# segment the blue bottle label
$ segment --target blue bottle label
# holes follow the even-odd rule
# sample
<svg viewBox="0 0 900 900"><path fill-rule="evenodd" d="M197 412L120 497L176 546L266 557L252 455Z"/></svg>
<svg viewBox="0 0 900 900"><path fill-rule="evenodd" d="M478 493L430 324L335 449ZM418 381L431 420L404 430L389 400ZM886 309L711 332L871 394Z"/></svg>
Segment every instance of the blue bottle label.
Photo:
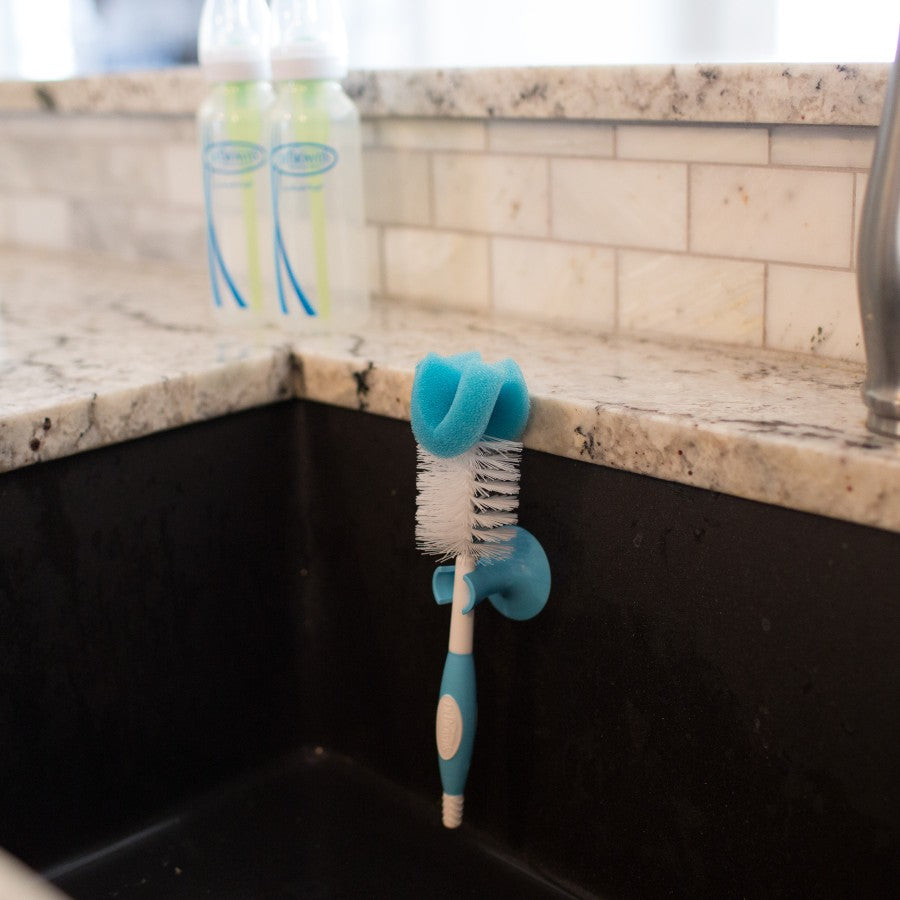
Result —
<svg viewBox="0 0 900 900"><path fill-rule="evenodd" d="M310 142L295 142L280 145L272 149L271 160L271 165L279 174L291 176L309 177L323 174L333 168L338 163L338 154L336 149L325 144Z"/></svg>
<svg viewBox="0 0 900 900"><path fill-rule="evenodd" d="M210 172L222 175L232 175L249 173L263 166L266 161L266 151L264 147L248 141L220 141L211 143L205 146L203 156L204 166Z"/></svg>

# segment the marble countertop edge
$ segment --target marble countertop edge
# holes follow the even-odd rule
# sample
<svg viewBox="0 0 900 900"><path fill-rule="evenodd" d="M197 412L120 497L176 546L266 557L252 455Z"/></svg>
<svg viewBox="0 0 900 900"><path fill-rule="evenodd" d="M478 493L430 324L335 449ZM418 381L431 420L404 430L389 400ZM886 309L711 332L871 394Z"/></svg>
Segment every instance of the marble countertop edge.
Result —
<svg viewBox="0 0 900 900"><path fill-rule="evenodd" d="M888 63L762 63L597 65L589 66L407 69L352 71L344 83L364 117L490 118L844 125L878 125L890 67ZM0 81L0 113L30 112L193 115L208 88L196 65L149 71L85 76L62 81L30 82Z"/></svg>
<svg viewBox="0 0 900 900"><path fill-rule="evenodd" d="M779 420L750 420L718 424L701 423L691 416L628 408L542 392L539 385L531 391L532 413L523 440L525 448L775 505L900 532L900 446L872 435L835 442L828 426L806 426L801 445L791 427L783 434ZM298 347L294 367L303 376L295 385L295 396L408 421L412 370L383 364L375 357L307 355ZM859 443L864 451L880 450L878 457L856 452ZM859 427L864 431L864 408L859 402Z"/></svg>
<svg viewBox="0 0 900 900"><path fill-rule="evenodd" d="M292 356L286 349L261 358L233 361L205 371L182 371L171 376L163 375L137 387L99 388L87 394L75 395L13 415L0 415L0 473L144 437L151 434L294 398L291 382Z"/></svg>
<svg viewBox="0 0 900 900"><path fill-rule="evenodd" d="M851 453L830 441L808 436L800 443L790 436L762 431L740 433L729 427L700 423L687 416L646 413L588 404L559 404L565 408L552 417L553 427L541 429L543 398L535 397L534 441L526 433L526 445L545 452L777 506L900 532L900 455L892 459L894 448L887 447L887 458ZM569 428L558 428L560 417L568 415ZM871 443L885 449L879 438Z"/></svg>
<svg viewBox="0 0 900 900"><path fill-rule="evenodd" d="M884 460L854 459L827 446L798 446L783 436L758 436L738 438L724 430L719 434L686 418L642 414L533 393L532 414L523 441L526 448L590 464L601 465L755 501L900 532L900 479L885 480ZM0 473L144 437L151 434L290 399L303 399L408 421L412 371L349 357L339 358L282 348L273 350L270 362L230 363L215 372L162 379L145 387L75 398L3 420L0 424L0 445L29 446L30 453L11 462L0 453ZM811 474L799 479L801 470Z"/></svg>
<svg viewBox="0 0 900 900"><path fill-rule="evenodd" d="M900 532L900 454L892 479L885 479L885 459L855 458L825 442L807 441L801 448L788 436L760 434L737 436L726 428L717 430L685 417L631 411L537 393L531 393L532 413L522 442L527 449L564 457L575 461L604 466L791 509ZM412 372L380 368L374 361L343 360L317 365L309 360L302 364L312 385L297 396L320 402L408 421ZM368 387L364 394L359 391L360 376L365 376Z"/></svg>
<svg viewBox="0 0 900 900"><path fill-rule="evenodd" d="M378 302L365 332L293 337L282 331L234 332L215 326L206 310L206 273L162 263L135 264L83 255L0 249L0 473L295 397L408 421L414 365L429 349L442 355L477 348L487 360L510 356L521 363L532 399L532 414L523 441L530 449L785 507L900 532L900 443L868 433L860 390L865 370L859 365L740 347L688 345L551 328L545 325Z"/></svg>

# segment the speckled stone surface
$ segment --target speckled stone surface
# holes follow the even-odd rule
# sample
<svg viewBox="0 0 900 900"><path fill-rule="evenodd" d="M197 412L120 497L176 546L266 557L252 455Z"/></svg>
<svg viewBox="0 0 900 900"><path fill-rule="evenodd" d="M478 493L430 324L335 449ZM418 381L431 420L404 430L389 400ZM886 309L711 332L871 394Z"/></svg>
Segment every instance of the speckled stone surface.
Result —
<svg viewBox="0 0 900 900"><path fill-rule="evenodd" d="M491 69L360 73L351 76L347 88L367 115L440 116L766 123L879 124L888 67L880 65L816 65L730 64L726 65L659 65L576 68Z"/></svg>
<svg viewBox="0 0 900 900"><path fill-rule="evenodd" d="M208 89L207 84L197 66L185 66L152 71L96 75L63 80L32 83L24 81L0 82L0 110L13 112L30 111L43 111L69 113L194 114Z"/></svg>
<svg viewBox="0 0 900 900"><path fill-rule="evenodd" d="M365 117L397 116L491 118L543 118L588 120L878 125L889 71L889 64L751 64L396 70L351 72L345 84ZM150 72L97 76L36 84L21 82L0 83L0 111L52 110L65 113L194 114L206 90L203 77L194 66Z"/></svg>
<svg viewBox="0 0 900 900"><path fill-rule="evenodd" d="M221 331L208 317L205 274L164 264L119 263L82 257L0 250L0 472L291 397L307 399L407 419L414 364L428 350L445 353L478 348L489 360L512 355L524 369L534 406L524 441L529 448L900 532L900 444L867 433L859 390L865 373L858 366L746 349L678 346L552 330L544 326L385 305L376 307L367 333L311 336L297 339L273 330L247 333Z"/></svg>

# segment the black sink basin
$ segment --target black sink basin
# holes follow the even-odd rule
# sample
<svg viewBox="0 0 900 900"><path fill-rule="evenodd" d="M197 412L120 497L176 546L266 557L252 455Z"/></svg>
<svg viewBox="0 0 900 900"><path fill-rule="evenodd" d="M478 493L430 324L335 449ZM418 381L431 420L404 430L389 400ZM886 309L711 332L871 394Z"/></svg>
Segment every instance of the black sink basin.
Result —
<svg viewBox="0 0 900 900"><path fill-rule="evenodd" d="M889 896L900 879L900 782L896 765L900 734L900 623L896 574L900 536L526 450L522 462L521 524L541 540L550 560L554 586L546 609L534 620L516 623L479 608L475 633L480 718L461 831L442 830L433 722L447 639L447 613L430 598L432 562L414 550L415 450L408 424L357 412L293 401L0 475L0 844L77 897L499 897L543 896L676 897Z"/></svg>
<svg viewBox="0 0 900 900"><path fill-rule="evenodd" d="M440 898L488 897L547 898L573 896L520 864L485 837L467 828L448 834L437 820L436 807L349 760L315 747L191 802L123 840L65 861L44 873L76 900L106 897L170 900L203 898L267 898L400 897Z"/></svg>

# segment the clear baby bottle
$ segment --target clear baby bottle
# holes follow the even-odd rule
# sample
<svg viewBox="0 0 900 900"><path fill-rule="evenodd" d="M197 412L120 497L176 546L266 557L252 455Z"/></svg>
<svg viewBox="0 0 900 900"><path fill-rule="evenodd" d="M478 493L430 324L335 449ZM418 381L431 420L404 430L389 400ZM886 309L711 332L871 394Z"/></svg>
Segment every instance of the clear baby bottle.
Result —
<svg viewBox="0 0 900 900"><path fill-rule="evenodd" d="M221 321L233 324L261 323L274 303L274 281L267 137L267 116L274 97L268 78L269 10L264 0L206 0L201 17L198 45L199 60L211 88L197 115L201 155L206 216L207 248L213 305Z"/></svg>
<svg viewBox="0 0 900 900"><path fill-rule="evenodd" d="M269 113L269 163L271 183L277 318L284 326L301 330L339 329L360 324L369 310L359 114L338 80L347 73L345 28L337 0L273 0L271 58L276 100Z"/></svg>

